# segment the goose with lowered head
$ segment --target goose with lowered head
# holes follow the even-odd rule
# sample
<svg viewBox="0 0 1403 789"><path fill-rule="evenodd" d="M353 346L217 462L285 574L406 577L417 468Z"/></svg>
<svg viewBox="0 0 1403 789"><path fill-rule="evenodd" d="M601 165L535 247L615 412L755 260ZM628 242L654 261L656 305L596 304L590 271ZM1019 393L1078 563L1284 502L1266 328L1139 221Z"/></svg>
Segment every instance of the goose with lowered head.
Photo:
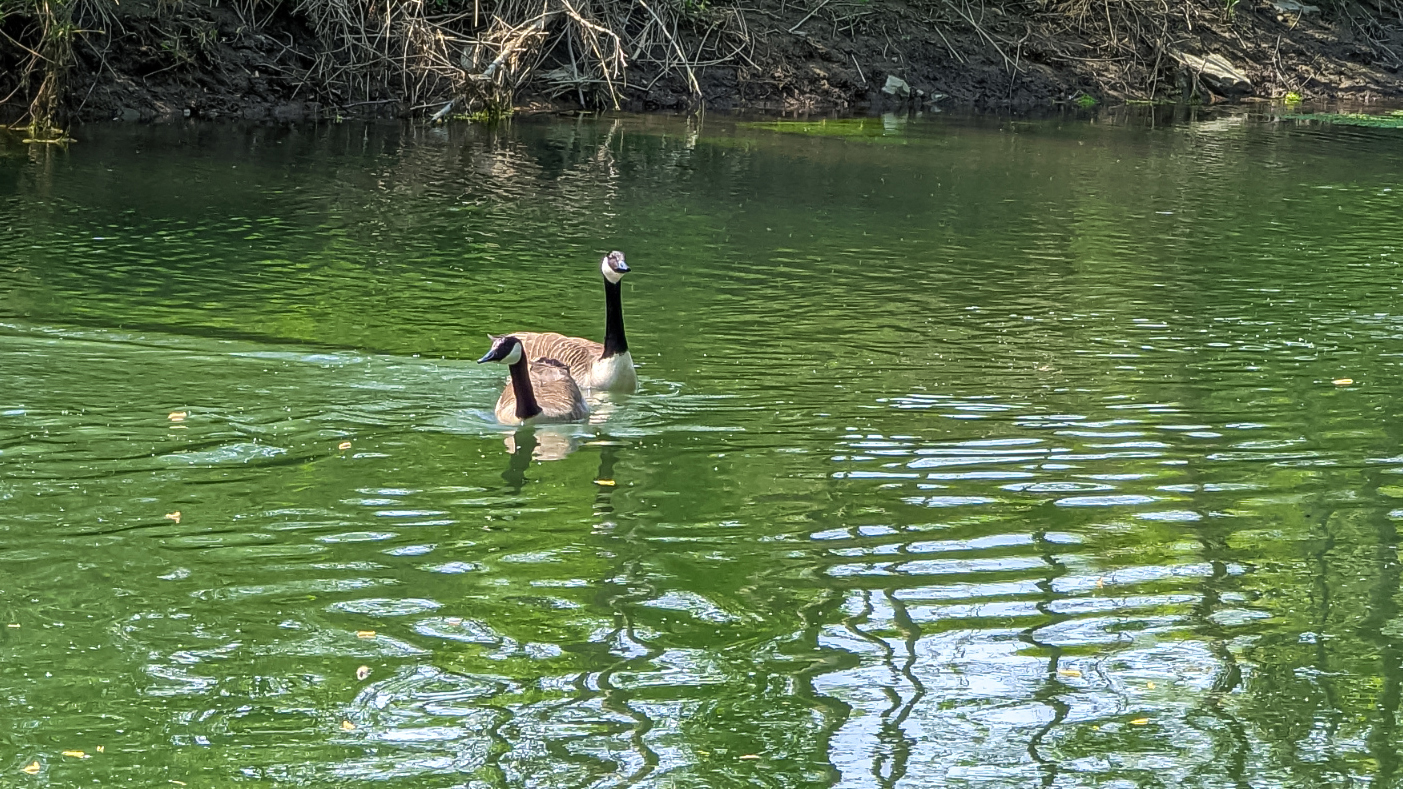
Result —
<svg viewBox="0 0 1403 789"><path fill-rule="evenodd" d="M521 340L515 336L490 336L492 347L478 362L496 362L508 365L509 379L500 395L494 411L499 422L511 425L546 422L568 422L581 420L588 416L589 409L567 366L561 362L551 358L540 358L528 361Z"/></svg>
<svg viewBox="0 0 1403 789"><path fill-rule="evenodd" d="M558 333L517 332L513 334L522 341L527 359L547 358L558 360L568 367L571 375L581 388L596 391L635 392L637 384L636 372L626 339L621 301L621 280L630 269L622 252L612 251L602 259L600 268L604 280L606 325L603 344L583 338L566 336Z"/></svg>

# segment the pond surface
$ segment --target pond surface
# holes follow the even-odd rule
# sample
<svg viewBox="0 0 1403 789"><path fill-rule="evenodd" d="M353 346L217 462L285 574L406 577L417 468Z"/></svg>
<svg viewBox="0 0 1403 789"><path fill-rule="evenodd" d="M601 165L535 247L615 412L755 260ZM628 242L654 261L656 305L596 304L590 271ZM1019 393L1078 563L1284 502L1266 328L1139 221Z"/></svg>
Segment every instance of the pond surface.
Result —
<svg viewBox="0 0 1403 789"><path fill-rule="evenodd" d="M1403 158L1398 132L1223 116L1197 121L871 121L857 129L647 119L519 121L505 127L85 127L68 151L0 147L0 785L10 786L779 787L1398 786L1402 769L1403 310L1399 307ZM490 418L505 370L475 363L490 332L539 329L603 336L599 257L614 247L629 255L623 296L641 391L600 405L592 424L513 433Z"/></svg>

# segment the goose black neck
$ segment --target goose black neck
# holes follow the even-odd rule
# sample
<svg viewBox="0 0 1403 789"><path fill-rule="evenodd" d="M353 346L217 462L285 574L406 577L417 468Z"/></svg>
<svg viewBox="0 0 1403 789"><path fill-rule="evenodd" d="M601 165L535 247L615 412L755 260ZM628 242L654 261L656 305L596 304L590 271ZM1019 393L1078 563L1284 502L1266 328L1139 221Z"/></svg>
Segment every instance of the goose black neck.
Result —
<svg viewBox="0 0 1403 789"><path fill-rule="evenodd" d="M606 327L603 352L601 358L608 358L626 352L628 348L625 332L621 299L621 282L610 282L606 277L604 284L606 299Z"/></svg>
<svg viewBox="0 0 1403 789"><path fill-rule="evenodd" d="M516 416L523 420L539 415L542 411L535 397L529 374L528 363L523 352L522 358L509 367L511 381L516 397Z"/></svg>

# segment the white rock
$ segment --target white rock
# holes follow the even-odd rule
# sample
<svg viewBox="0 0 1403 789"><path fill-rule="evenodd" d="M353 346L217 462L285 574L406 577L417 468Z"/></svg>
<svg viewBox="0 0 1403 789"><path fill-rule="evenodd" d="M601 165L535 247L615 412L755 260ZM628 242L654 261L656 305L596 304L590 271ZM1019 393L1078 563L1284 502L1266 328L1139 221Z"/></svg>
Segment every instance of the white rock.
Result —
<svg viewBox="0 0 1403 789"><path fill-rule="evenodd" d="M1245 74L1232 65L1226 58L1216 54L1210 54L1204 57L1172 50L1168 54L1221 94L1243 94L1252 92L1252 84Z"/></svg>
<svg viewBox="0 0 1403 789"><path fill-rule="evenodd" d="M911 93L911 89L908 83L904 80L893 75L888 75L886 79L885 85L881 88L881 92L899 98L905 98L909 97Z"/></svg>

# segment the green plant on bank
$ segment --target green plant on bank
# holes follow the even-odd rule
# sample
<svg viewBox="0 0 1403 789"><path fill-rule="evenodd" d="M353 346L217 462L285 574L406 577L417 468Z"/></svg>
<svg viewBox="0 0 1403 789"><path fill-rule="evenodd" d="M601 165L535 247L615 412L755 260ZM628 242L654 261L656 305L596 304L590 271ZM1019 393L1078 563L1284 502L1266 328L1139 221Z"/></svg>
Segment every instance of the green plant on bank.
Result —
<svg viewBox="0 0 1403 789"><path fill-rule="evenodd" d="M491 102L473 111L453 114L449 117L454 120L466 121L489 125L498 123L511 117L513 113L513 108L509 102Z"/></svg>
<svg viewBox="0 0 1403 789"><path fill-rule="evenodd" d="M74 21L74 7L76 0L0 0L0 21L15 18L21 20L19 35L26 41L16 42L29 56L20 68L19 80L20 86L31 85L37 78L38 86L34 91L25 117L10 129L25 131L28 135L24 141L34 143L63 143L71 140L59 125L67 74L74 61L73 42L75 35L81 32Z"/></svg>
<svg viewBox="0 0 1403 789"><path fill-rule="evenodd" d="M210 59L219 39L218 27L210 24L177 23L170 31L157 27L156 31L161 34L160 49L169 55L177 66L196 66L201 58Z"/></svg>
<svg viewBox="0 0 1403 789"><path fill-rule="evenodd" d="M195 61L195 56L185 45L183 36L177 33L167 37L160 42L161 49L172 57L179 64L192 65Z"/></svg>
<svg viewBox="0 0 1403 789"><path fill-rule="evenodd" d="M1299 105L1302 101L1302 96L1298 93L1294 91L1289 91L1281 98L1286 105Z"/></svg>
<svg viewBox="0 0 1403 789"><path fill-rule="evenodd" d="M1085 109L1089 109L1096 106L1099 102L1094 96L1085 93L1081 93L1073 98L1073 103L1080 108Z"/></svg>
<svg viewBox="0 0 1403 789"><path fill-rule="evenodd" d="M1236 7L1241 0L1225 0L1225 11L1228 18L1232 18L1235 14Z"/></svg>

